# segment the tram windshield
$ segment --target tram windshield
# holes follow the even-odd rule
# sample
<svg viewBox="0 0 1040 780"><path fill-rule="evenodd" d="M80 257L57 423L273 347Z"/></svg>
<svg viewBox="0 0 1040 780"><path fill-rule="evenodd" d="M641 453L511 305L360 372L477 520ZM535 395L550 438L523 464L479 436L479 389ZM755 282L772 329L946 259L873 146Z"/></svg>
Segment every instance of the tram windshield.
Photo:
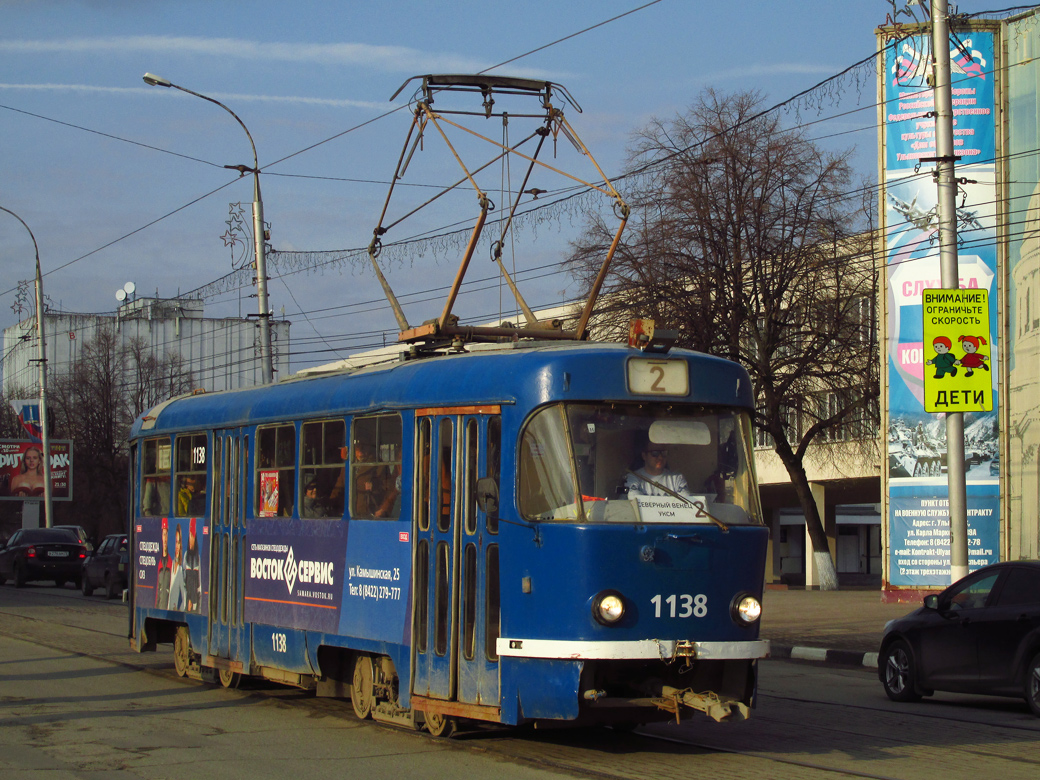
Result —
<svg viewBox="0 0 1040 780"><path fill-rule="evenodd" d="M570 522L762 524L762 517L751 462L750 418L739 410L620 403L616 404L558 404L541 409L526 422L520 445L518 496L521 513L528 520Z"/></svg>

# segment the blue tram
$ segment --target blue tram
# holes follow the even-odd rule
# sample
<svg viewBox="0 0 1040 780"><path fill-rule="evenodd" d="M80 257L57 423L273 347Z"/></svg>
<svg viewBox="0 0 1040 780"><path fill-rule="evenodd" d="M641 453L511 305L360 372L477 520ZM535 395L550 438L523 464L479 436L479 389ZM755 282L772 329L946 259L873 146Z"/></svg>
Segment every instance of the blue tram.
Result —
<svg viewBox="0 0 1040 780"><path fill-rule="evenodd" d="M609 344L516 342L460 353L285 380L270 386L172 399L141 416L131 428L132 646L142 652L172 642L177 673L232 687L246 674L316 690L317 695L350 698L357 715L447 734L462 720L515 724L633 724L700 711L717 720L746 718L756 691L757 661L769 652L758 631L768 532L762 521L751 453L752 390L746 371L730 362L681 349L657 354ZM667 469L642 468L653 457L667 460Z"/></svg>

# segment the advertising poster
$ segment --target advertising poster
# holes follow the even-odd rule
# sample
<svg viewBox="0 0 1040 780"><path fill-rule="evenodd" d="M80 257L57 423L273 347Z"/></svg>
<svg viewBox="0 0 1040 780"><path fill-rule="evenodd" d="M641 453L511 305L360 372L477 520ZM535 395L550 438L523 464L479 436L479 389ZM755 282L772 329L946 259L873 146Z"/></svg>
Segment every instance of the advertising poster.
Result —
<svg viewBox="0 0 1040 780"><path fill-rule="evenodd" d="M929 37L912 36L885 50L883 164L887 291L888 431L888 585L895 587L943 587L949 584L949 532L945 413L925 411L925 371L931 382L940 368L950 363L943 377L954 382L951 369L957 366L964 381L964 368L952 364L968 355L958 337L998 333L996 306L990 307L986 326L955 334L948 349L934 337L925 343L923 290L942 287L938 239L937 193L934 178L936 147L933 93L925 81L933 66ZM989 300L997 300L994 41L992 32L961 33L951 44L956 175L960 181L956 201L960 290L987 292ZM991 410L965 412L965 457L969 502L969 568L999 560L998 411L995 404L998 348L987 336L986 369L978 372L991 390L994 403ZM971 539L979 539L978 554L972 554ZM926 520L937 525L913 525Z"/></svg>
<svg viewBox="0 0 1040 780"><path fill-rule="evenodd" d="M196 518L151 518L139 520L135 525L135 548L137 580L133 584L136 590L135 598L138 606L201 614L208 613L209 552L209 529L202 517Z"/></svg>
<svg viewBox="0 0 1040 780"><path fill-rule="evenodd" d="M344 566L347 523L334 521L306 528L299 520L256 521L250 524L246 546L245 572L245 618L247 622L257 622L286 627L327 632L336 632L345 584Z"/></svg>
<svg viewBox="0 0 1040 780"><path fill-rule="evenodd" d="M343 602L344 606L339 626L339 634L366 636L385 641L399 643L410 641L411 565L410 521L352 522L350 541L347 551Z"/></svg>
<svg viewBox="0 0 1040 780"><path fill-rule="evenodd" d="M0 500L41 500L44 495L44 468L41 444L23 440L0 440ZM68 440L50 441L50 468L52 501L72 501L72 442Z"/></svg>
<svg viewBox="0 0 1040 780"><path fill-rule="evenodd" d="M277 516L279 499L279 473L277 470L260 472L261 498L261 504L259 514L262 517L273 517Z"/></svg>

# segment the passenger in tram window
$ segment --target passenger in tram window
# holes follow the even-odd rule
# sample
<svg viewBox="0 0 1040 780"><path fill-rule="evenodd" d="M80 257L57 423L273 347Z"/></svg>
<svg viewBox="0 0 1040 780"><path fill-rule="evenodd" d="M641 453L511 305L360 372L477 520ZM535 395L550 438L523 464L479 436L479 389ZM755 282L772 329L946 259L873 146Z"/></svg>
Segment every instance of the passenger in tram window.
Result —
<svg viewBox="0 0 1040 780"><path fill-rule="evenodd" d="M186 594L185 573L183 562L182 527L178 524L175 530L175 545L169 584L168 609L182 611L186 609L187 598Z"/></svg>
<svg viewBox="0 0 1040 780"><path fill-rule="evenodd" d="M353 482L354 497L353 504L355 517L380 517L377 512L384 508L388 488L385 470L376 463L373 447L367 443L358 441L354 445Z"/></svg>
<svg viewBox="0 0 1040 780"><path fill-rule="evenodd" d="M168 510L170 481L168 476L164 477L145 477L145 487L143 492L142 511L143 516L156 517L166 515Z"/></svg>
<svg viewBox="0 0 1040 780"><path fill-rule="evenodd" d="M667 496L671 494L662 487L684 496L690 496L691 492L685 476L668 468L668 449L665 445L652 443L647 435L644 441L640 454L643 462L643 466L629 473L626 478L626 487L629 495L656 496Z"/></svg>
<svg viewBox="0 0 1040 780"><path fill-rule="evenodd" d="M311 480L306 484L300 512L302 518L320 518L328 516L324 503L319 499L319 487L316 480Z"/></svg>
<svg viewBox="0 0 1040 780"><path fill-rule="evenodd" d="M166 609L169 601L172 562L169 555L168 538L168 519L164 516L161 522L161 556L159 561L156 588L156 607Z"/></svg>
<svg viewBox="0 0 1040 780"><path fill-rule="evenodd" d="M195 493L196 491L196 476L189 474L180 477L180 487L178 491L178 507L177 516L185 517L191 515L196 507Z"/></svg>
<svg viewBox="0 0 1040 780"><path fill-rule="evenodd" d="M383 478L385 489L384 497L375 511L375 517L383 518L396 517L400 514L400 500L402 484L402 468L400 464L394 466L381 468L385 472Z"/></svg>
<svg viewBox="0 0 1040 780"><path fill-rule="evenodd" d="M201 563L196 534L196 518L192 517L189 521L189 541L187 550L184 556L184 578L186 597L186 611L199 613L201 606Z"/></svg>

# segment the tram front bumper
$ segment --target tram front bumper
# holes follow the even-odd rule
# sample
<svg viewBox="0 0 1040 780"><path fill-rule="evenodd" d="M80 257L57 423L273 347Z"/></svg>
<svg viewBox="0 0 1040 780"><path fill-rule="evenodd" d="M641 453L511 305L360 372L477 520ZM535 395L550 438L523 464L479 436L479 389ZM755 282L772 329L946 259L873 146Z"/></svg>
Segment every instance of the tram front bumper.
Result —
<svg viewBox="0 0 1040 780"><path fill-rule="evenodd" d="M499 656L530 658L585 660L672 660L678 658L686 658L700 660L750 660L768 657L770 653L770 640L703 642L678 640L589 641L498 638L497 649Z"/></svg>

